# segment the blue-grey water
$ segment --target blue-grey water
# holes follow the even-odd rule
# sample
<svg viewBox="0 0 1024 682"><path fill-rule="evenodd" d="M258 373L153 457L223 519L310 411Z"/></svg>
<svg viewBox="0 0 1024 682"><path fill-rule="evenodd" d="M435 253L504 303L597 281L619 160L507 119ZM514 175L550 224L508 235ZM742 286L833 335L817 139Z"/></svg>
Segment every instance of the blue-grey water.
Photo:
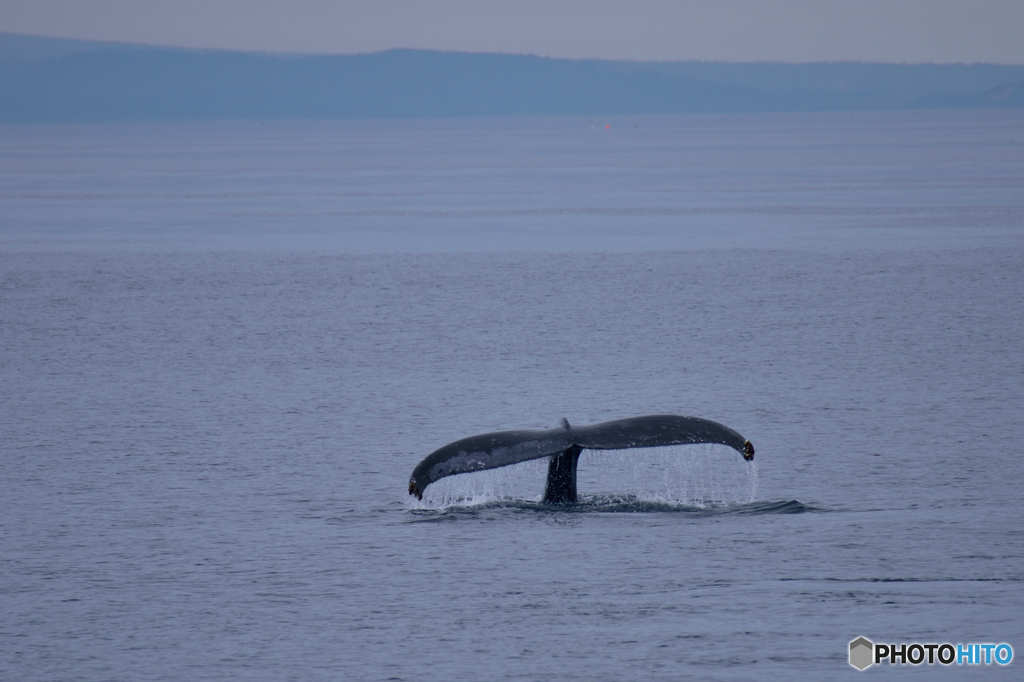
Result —
<svg viewBox="0 0 1024 682"><path fill-rule="evenodd" d="M839 679L859 674L847 664L847 642L861 635L878 642L1005 642L1024 652L1024 465L1024 120L1018 111L577 119L0 127L0 678L9 680L449 680ZM698 415L723 422L754 441L754 464L717 445L628 454L584 453L580 466L581 506L568 509L539 505L543 467L449 479L418 504L404 492L413 466L429 452L458 437L505 428L543 428L661 412ZM1006 666L879 666L868 673L1014 679L1022 661Z"/></svg>

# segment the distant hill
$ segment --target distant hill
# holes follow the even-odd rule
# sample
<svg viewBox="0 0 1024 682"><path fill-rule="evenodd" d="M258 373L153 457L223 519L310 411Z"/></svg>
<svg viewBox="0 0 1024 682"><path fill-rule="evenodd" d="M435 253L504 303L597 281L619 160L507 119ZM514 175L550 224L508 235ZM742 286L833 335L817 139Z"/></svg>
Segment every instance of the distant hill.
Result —
<svg viewBox="0 0 1024 682"><path fill-rule="evenodd" d="M290 55L168 48L0 34L0 122L68 122L221 118L266 119L311 118L315 119L570 115L665 114L680 113L1024 107L1024 66L980 64L920 65L842 62L797 64L770 63L650 62L551 59L532 56L399 50L360 55Z"/></svg>

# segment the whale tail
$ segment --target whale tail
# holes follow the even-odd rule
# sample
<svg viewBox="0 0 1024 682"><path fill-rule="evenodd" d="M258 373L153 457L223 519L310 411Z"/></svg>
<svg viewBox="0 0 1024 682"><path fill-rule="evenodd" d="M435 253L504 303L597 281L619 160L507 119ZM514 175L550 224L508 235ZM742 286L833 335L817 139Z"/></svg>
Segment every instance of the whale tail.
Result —
<svg viewBox="0 0 1024 682"><path fill-rule="evenodd" d="M549 458L548 476L543 500L552 504L574 504L577 500L576 471L582 449L611 450L703 443L716 443L729 446L736 450L749 462L755 457L753 445L734 430L711 420L673 415L652 415L612 421L574 428L562 417L559 428L541 431L531 430L493 432L461 439L436 450L425 458L414 470L409 483L409 493L421 499L427 486L443 477L458 474L491 469L536 459Z"/></svg>

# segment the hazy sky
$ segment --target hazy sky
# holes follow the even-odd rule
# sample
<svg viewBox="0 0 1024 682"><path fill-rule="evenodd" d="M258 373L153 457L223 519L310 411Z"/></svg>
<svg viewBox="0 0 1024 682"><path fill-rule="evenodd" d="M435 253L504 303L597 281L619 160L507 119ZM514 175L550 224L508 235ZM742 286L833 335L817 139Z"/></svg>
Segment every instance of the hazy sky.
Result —
<svg viewBox="0 0 1024 682"><path fill-rule="evenodd" d="M0 0L0 31L53 36L182 46L289 52L356 53L400 47L482 52L527 53L554 57L653 60L797 61L850 60L905 62L987 62L1024 64L1024 0L634 0L627 2L598 0L79 0Z"/></svg>

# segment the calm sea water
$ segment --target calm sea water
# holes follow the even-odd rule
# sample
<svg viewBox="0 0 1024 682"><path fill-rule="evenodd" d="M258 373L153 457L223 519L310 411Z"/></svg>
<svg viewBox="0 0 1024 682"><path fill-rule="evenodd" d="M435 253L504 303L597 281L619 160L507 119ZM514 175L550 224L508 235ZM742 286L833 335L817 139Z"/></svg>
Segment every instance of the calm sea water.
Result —
<svg viewBox="0 0 1024 682"><path fill-rule="evenodd" d="M412 680L837 679L859 674L847 664L847 642L861 635L880 642L1006 642L1024 653L1024 465L1024 120L1017 111L882 114L584 120L295 123L0 128L0 678L16 680ZM662 412L699 415L731 425L758 447L754 465L715 445L626 454L584 453L579 508L553 509L540 504L543 465L445 481L420 504L404 494L409 474L419 459L450 440L492 429L539 428ZM881 674L1013 679L1022 663L1006 666L872 668Z"/></svg>

